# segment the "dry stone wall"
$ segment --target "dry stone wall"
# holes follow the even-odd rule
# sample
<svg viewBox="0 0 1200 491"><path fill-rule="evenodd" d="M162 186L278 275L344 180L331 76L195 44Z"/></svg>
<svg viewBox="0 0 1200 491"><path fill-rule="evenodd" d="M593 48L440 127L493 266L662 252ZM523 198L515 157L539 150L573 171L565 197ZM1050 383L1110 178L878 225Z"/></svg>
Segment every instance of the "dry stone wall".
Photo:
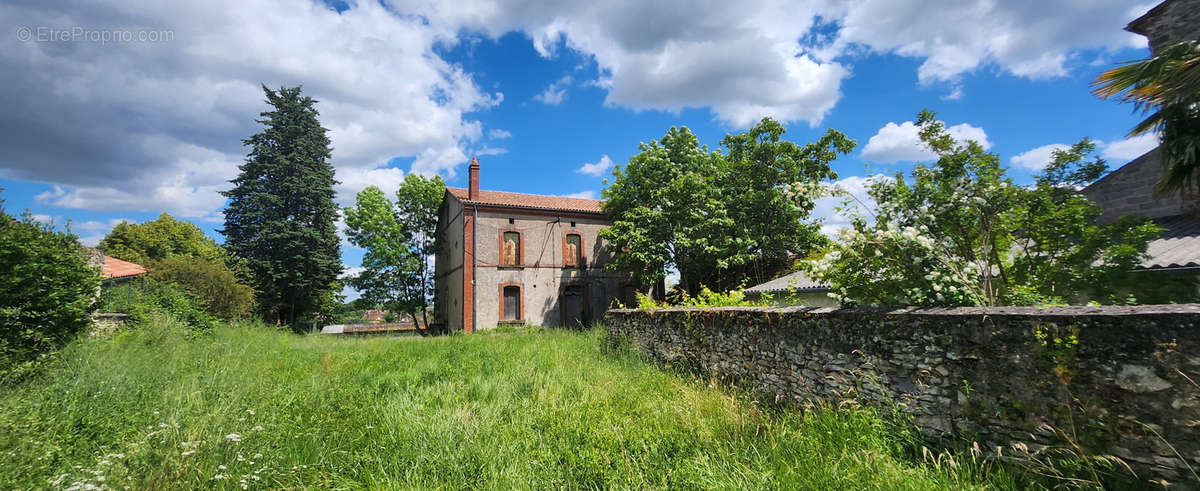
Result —
<svg viewBox="0 0 1200 491"><path fill-rule="evenodd" d="M780 400L801 405L818 401L838 404L848 398L887 408L901 407L932 441L974 441L989 447L1025 448L1039 454L1078 444L1090 455L1115 455L1129 464L1141 478L1198 483L1193 470L1200 467L1200 304L1168 306L1114 307L897 309L755 308L611 310L604 321L613 339L631 343L660 362L694 368L755 386Z"/></svg>

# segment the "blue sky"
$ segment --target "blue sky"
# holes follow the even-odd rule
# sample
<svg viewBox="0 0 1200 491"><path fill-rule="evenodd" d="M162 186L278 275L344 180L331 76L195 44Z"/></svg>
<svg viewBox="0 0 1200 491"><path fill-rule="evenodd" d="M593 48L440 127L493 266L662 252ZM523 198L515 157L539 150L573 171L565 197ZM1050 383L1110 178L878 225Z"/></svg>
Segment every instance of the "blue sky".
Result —
<svg viewBox="0 0 1200 491"><path fill-rule="evenodd" d="M1055 145L1070 144L1085 136L1101 141L1100 151L1116 167L1154 146L1152 139L1126 140L1123 135L1136 120L1129 107L1091 97L1088 81L1115 62L1147 56L1144 39L1120 29L1153 5L1114 1L1055 2L1051 4L964 2L933 8L917 1L799 2L562 2L467 1L441 4L400 1L337 4L232 0L166 6L132 1L111 5L45 5L35 3L0 6L0 20L11 34L0 41L0 141L0 185L7 212L29 211L60 224L68 220L85 242L94 243L119 220L145 221L164 211L194 222L219 241L221 197L245 152L239 141L258 129L253 120L265 106L259 85L301 85L316 99L333 141L340 202L348 205L356 191L371 183L392 189L406 172L439 173L453 186L465 186L466 162L478 155L484 189L599 197L608 162L623 164L642 142L661 137L671 125L687 125L711 146L766 114L786 122L791 140L807 143L832 126L860 142L856 152L834 163L845 188L861 187L861 177L907 169L924 158L909 123L922 108L932 109L960 137L985 140L1025 183ZM824 202L816 214L833 227L845 220ZM362 252L345 247L346 266L358 266Z"/></svg>

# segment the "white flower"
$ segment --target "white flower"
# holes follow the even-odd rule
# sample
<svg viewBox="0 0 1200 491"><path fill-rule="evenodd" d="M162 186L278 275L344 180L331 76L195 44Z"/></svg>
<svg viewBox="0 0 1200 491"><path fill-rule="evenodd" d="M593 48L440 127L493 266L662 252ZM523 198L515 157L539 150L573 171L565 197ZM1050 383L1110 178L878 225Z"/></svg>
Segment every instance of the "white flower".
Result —
<svg viewBox="0 0 1200 491"><path fill-rule="evenodd" d="M217 474L211 479L216 480L221 480L226 479L226 476L222 474Z"/></svg>
<svg viewBox="0 0 1200 491"><path fill-rule="evenodd" d="M260 425L256 425L256 426L252 428L252 431L260 431L264 430L264 427Z"/></svg>
<svg viewBox="0 0 1200 491"><path fill-rule="evenodd" d="M191 455L195 453L195 450L189 450L182 452L181 456L187 456Z"/></svg>
<svg viewBox="0 0 1200 491"><path fill-rule="evenodd" d="M241 440L241 436L235 433L233 433L226 435L226 439L233 442L240 442Z"/></svg>
<svg viewBox="0 0 1200 491"><path fill-rule="evenodd" d="M260 453L256 453L253 458L262 458L263 456L264 455Z"/></svg>
<svg viewBox="0 0 1200 491"><path fill-rule="evenodd" d="M250 409L247 409L246 411L249 415L253 415L255 414L254 410Z"/></svg>
<svg viewBox="0 0 1200 491"><path fill-rule="evenodd" d="M219 465L218 468L218 470L225 470L228 468L224 465Z"/></svg>

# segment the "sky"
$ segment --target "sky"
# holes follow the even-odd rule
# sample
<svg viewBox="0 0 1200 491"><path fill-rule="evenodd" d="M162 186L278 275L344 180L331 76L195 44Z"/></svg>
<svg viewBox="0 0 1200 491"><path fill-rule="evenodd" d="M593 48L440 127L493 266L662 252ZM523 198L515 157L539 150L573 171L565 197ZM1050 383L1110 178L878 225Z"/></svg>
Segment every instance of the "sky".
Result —
<svg viewBox="0 0 1200 491"><path fill-rule="evenodd" d="M260 130L256 115L267 109L261 87L299 86L315 100L332 142L338 202L345 207L368 184L392 192L406 173L441 174L451 186L466 187L466 166L473 156L481 162L482 189L599 198L610 171L638 151L638 143L660 138L671 126L687 126L711 147L768 115L786 123L786 139L804 144L834 127L859 142L854 152L833 162L842 188L859 193L867 177L907 170L931 156L918 143L912 122L921 109L934 110L956 138L976 140L1001 157L1017 182L1028 182L1054 150L1087 136L1098 142L1099 153L1114 169L1154 147L1154 137L1125 138L1137 118L1131 107L1091 96L1089 81L1114 63L1147 57L1146 40L1122 28L1155 4L1125 0L987 1L935 2L916 0L808 1L538 1L494 0L345 2L238 0L159 2L10 0L0 6L0 189L7 213L30 212L95 244L118 222L151 220L163 211L193 222L220 243L223 197L247 152L241 140ZM847 222L828 198L813 213L831 232ZM343 242L346 267L358 267L363 252Z"/></svg>

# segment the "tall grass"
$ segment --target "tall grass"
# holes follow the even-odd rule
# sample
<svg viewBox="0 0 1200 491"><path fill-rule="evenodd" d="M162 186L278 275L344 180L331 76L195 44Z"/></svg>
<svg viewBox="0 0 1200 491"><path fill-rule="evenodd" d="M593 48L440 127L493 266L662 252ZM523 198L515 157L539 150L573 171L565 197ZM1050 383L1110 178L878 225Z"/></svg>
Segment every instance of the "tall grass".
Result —
<svg viewBox="0 0 1200 491"><path fill-rule="evenodd" d="M605 350L599 332L530 331L435 338L341 338L294 335L255 325L222 327L198 338L162 319L159 326L83 340L69 347L44 375L0 394L0 488L76 487L189 488L208 487L371 488L854 488L895 489L960 488L988 485L972 473L921 465L901 458L904 443L893 428L869 411L779 411L766 408L735 390L656 369L630 354Z"/></svg>

